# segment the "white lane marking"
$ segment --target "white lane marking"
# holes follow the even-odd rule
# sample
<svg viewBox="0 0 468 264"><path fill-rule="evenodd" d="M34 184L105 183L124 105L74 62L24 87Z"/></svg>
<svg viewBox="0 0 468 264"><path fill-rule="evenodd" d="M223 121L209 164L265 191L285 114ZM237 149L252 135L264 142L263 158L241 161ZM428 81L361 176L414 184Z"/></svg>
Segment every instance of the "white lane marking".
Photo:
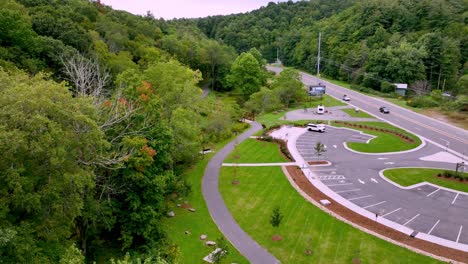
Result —
<svg viewBox="0 0 468 264"><path fill-rule="evenodd" d="M457 193L451 204L453 205L455 202L460 193Z"/></svg>
<svg viewBox="0 0 468 264"><path fill-rule="evenodd" d="M336 171L332 171L331 174L336 174Z"/></svg>
<svg viewBox="0 0 468 264"><path fill-rule="evenodd" d="M391 214L400 210L401 209L403 208L399 208L397 209L396 209L381 216L383 217L387 216Z"/></svg>
<svg viewBox="0 0 468 264"><path fill-rule="evenodd" d="M360 179L357 180L362 184L365 184L365 182Z"/></svg>
<svg viewBox="0 0 468 264"><path fill-rule="evenodd" d="M434 191L427 195L426 197L428 197L440 190L441 189L438 189Z"/></svg>
<svg viewBox="0 0 468 264"><path fill-rule="evenodd" d="M333 145L333 146L336 150L337 146L337 145Z"/></svg>
<svg viewBox="0 0 468 264"><path fill-rule="evenodd" d="M378 181L376 179L372 178L371 177L371 181L376 182L374 183L378 183Z"/></svg>
<svg viewBox="0 0 468 264"><path fill-rule="evenodd" d="M340 186L347 185L351 185L354 183L344 183L340 184L337 184L325 185L329 187L334 186Z"/></svg>
<svg viewBox="0 0 468 264"><path fill-rule="evenodd" d="M357 198L348 199L349 201L356 200L369 197L374 196L372 195L365 195L367 196L355 197Z"/></svg>
<svg viewBox="0 0 468 264"><path fill-rule="evenodd" d="M368 209L367 208L382 204L386 202L387 201L384 201L374 204L363 207L364 209Z"/></svg>
<svg viewBox="0 0 468 264"><path fill-rule="evenodd" d="M395 164L395 162L384 162L384 164L389 165Z"/></svg>
<svg viewBox="0 0 468 264"><path fill-rule="evenodd" d="M416 215L405 223L405 224L402 225L405 226L418 217L420 214L418 214Z"/></svg>
<svg viewBox="0 0 468 264"><path fill-rule="evenodd" d="M385 160L389 158L387 158L378 158L378 160Z"/></svg>
<svg viewBox="0 0 468 264"><path fill-rule="evenodd" d="M440 219L439 219L430 230L428 233L429 236L431 233L438 224L440 221Z"/></svg>
<svg viewBox="0 0 468 264"><path fill-rule="evenodd" d="M359 191L361 189L354 189L350 190L346 190L334 192L336 193L351 192L355 191Z"/></svg>
<svg viewBox="0 0 468 264"><path fill-rule="evenodd" d="M460 226L459 232L457 238L456 242L457 242L458 244L459 240L462 230L463 226Z"/></svg>

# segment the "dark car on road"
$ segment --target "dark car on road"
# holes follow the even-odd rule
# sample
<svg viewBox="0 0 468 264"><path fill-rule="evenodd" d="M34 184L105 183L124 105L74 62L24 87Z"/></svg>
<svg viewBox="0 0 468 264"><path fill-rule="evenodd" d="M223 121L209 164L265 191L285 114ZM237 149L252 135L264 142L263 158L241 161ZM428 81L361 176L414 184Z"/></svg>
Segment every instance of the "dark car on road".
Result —
<svg viewBox="0 0 468 264"><path fill-rule="evenodd" d="M385 114L389 114L390 112L388 108L383 106L379 108L380 112Z"/></svg>

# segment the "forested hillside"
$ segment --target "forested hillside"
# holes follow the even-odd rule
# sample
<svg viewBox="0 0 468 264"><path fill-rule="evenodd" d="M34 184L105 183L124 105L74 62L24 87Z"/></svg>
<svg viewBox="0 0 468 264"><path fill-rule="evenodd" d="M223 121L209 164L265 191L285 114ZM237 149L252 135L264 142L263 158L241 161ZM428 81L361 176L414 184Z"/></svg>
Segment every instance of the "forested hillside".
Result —
<svg viewBox="0 0 468 264"><path fill-rule="evenodd" d="M0 173L0 263L76 263L89 262L108 263L111 258L120 258L128 252L132 258L150 259L157 263L176 262L178 255L178 246L172 243L161 226L161 218L167 214L167 202L187 193L191 190L180 173L199 159L202 147L225 139L244 128L237 123L240 113L236 107L226 106L213 97L201 98L203 80L224 78L237 55L234 49L207 38L193 25L171 25L148 14L143 17L112 9L94 1L74 0L0 0Z"/></svg>
<svg viewBox="0 0 468 264"><path fill-rule="evenodd" d="M276 60L277 47L284 65L296 67L315 72L317 62L318 34L322 33L321 65L322 73L332 78L353 82L379 91L388 92L393 89L388 83L408 83L425 92L436 89L448 90L455 94L468 94L468 25L468 3L463 0L420 0L416 1L388 0L343 1L339 0L313 0L306 1L279 3L271 3L261 9L245 14L209 17L196 20L197 25L211 38L219 39L241 52L256 46L270 63Z"/></svg>

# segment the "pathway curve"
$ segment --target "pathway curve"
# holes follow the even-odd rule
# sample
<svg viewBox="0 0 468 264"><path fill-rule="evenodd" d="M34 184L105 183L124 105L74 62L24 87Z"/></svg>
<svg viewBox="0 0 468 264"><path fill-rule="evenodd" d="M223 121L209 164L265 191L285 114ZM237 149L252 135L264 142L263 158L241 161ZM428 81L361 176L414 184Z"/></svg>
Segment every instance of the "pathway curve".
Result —
<svg viewBox="0 0 468 264"><path fill-rule="evenodd" d="M249 130L238 136L236 140L232 141L219 151L216 154L209 162L206 168L202 182L202 192L211 216L214 221L220 230L231 243L248 259L250 263L270 264L277 263L281 263L277 259L250 237L237 223L227 208L219 191L219 173L223 162L229 153L233 151L237 141L239 143L248 138L258 131L262 129L261 125L256 122L252 122Z"/></svg>

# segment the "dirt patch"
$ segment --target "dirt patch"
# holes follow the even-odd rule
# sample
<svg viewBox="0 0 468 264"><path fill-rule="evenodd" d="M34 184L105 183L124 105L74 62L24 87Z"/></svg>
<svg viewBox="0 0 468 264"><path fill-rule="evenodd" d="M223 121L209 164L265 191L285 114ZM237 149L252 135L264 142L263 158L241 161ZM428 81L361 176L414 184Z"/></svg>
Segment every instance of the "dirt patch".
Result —
<svg viewBox="0 0 468 264"><path fill-rule="evenodd" d="M230 183L232 183L232 185L239 185L240 183L240 181L238 180L234 180Z"/></svg>
<svg viewBox="0 0 468 264"><path fill-rule="evenodd" d="M308 161L307 163L310 165L319 165L328 164L328 162L326 161Z"/></svg>
<svg viewBox="0 0 468 264"><path fill-rule="evenodd" d="M181 206L181 208L187 209L192 208L192 205L189 203L182 203Z"/></svg>
<svg viewBox="0 0 468 264"><path fill-rule="evenodd" d="M331 204L327 206L327 209L356 224L391 239L415 248L419 249L432 254L462 262L466 262L468 259L468 252L457 250L419 239L410 237L410 236L390 228L374 221L366 217L362 216L343 206L324 194L311 184L303 174L302 171L297 169L297 166L286 166L287 170L294 181L299 187L304 192L311 198L318 202L323 199L330 200Z"/></svg>
<svg viewBox="0 0 468 264"><path fill-rule="evenodd" d="M284 238L282 236L278 235L273 235L271 239L273 240L271 241L280 241Z"/></svg>

